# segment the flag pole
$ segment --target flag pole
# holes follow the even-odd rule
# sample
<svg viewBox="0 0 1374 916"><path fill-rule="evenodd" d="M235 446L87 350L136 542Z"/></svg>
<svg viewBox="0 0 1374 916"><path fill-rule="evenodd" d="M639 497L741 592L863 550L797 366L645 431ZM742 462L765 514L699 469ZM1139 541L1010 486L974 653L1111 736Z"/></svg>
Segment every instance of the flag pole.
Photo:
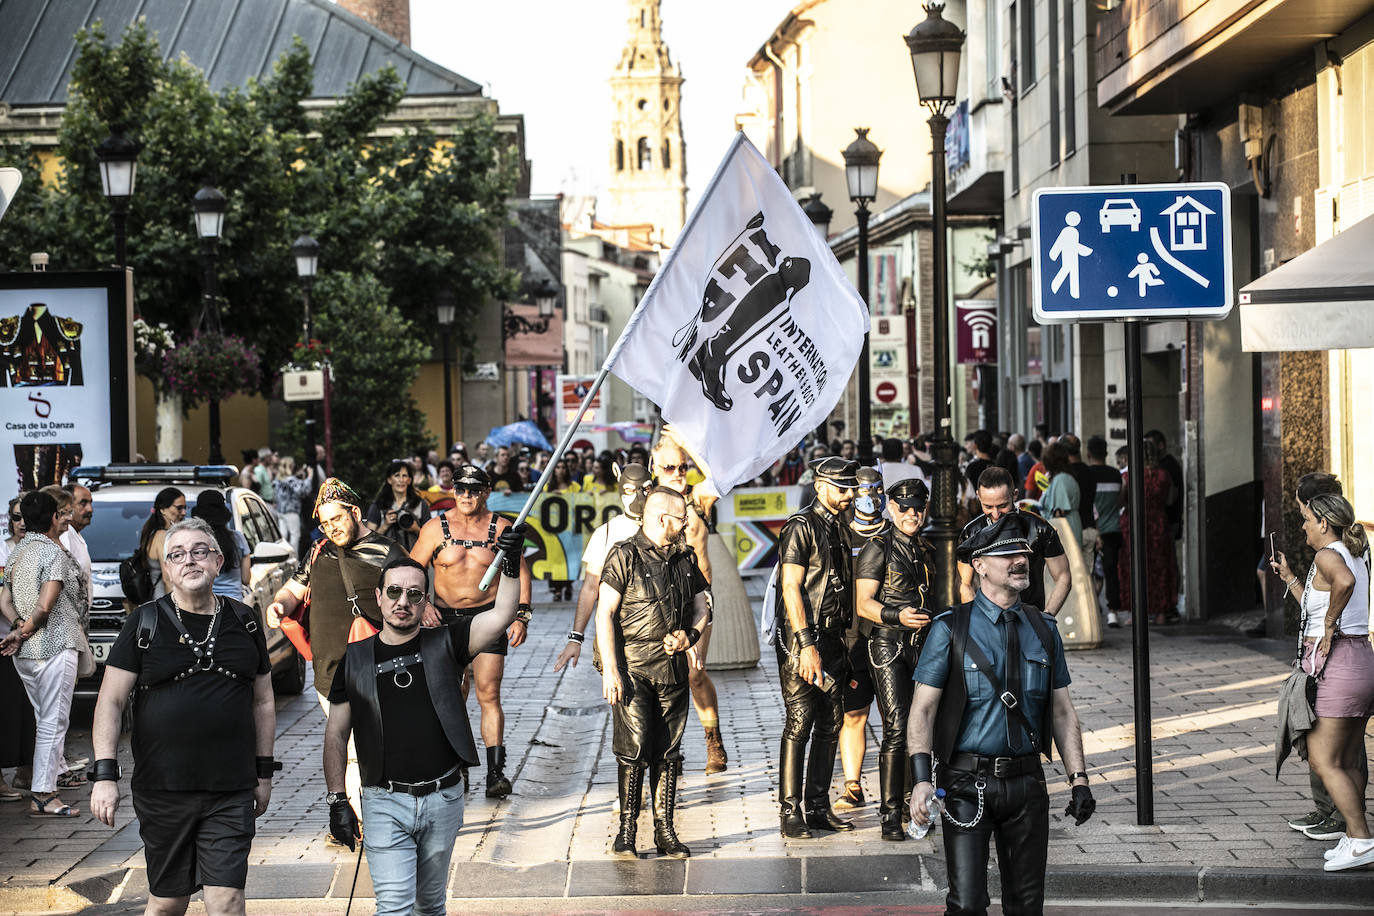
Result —
<svg viewBox="0 0 1374 916"><path fill-rule="evenodd" d="M633 330L638 323L644 310L644 303L648 302L660 279L667 271L681 247L680 243L688 236L703 210L703 205L709 198L725 172L726 167L746 138L743 132L737 132L679 236L679 244L670 249L667 256L606 358L589 391L582 401L575 418L569 426L515 521L516 526L523 523L532 509L536 500L551 478L555 466L565 453L573 436ZM496 576L505 552L498 549L492 563L479 584L480 590L486 591Z"/></svg>

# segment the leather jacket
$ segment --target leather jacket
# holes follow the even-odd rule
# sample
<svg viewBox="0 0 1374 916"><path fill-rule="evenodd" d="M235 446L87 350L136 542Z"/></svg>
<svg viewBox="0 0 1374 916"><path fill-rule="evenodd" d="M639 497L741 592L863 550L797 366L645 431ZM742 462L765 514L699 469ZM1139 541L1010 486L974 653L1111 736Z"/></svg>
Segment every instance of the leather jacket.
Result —
<svg viewBox="0 0 1374 916"><path fill-rule="evenodd" d="M876 579L881 583L875 598L886 607L897 609L910 606L919 610L926 610L926 597L932 585L932 572L927 545L919 535L907 536L893 525L879 535L871 539L861 552L856 564L855 579Z"/></svg>
<svg viewBox="0 0 1374 916"><path fill-rule="evenodd" d="M807 627L817 627L818 636L842 637L852 622L854 604L850 533L846 523L817 500L805 509L789 518L780 535L778 545L778 562L803 566L802 598ZM783 590L780 586L777 590L777 617L785 645L791 646L795 635L785 609Z"/></svg>

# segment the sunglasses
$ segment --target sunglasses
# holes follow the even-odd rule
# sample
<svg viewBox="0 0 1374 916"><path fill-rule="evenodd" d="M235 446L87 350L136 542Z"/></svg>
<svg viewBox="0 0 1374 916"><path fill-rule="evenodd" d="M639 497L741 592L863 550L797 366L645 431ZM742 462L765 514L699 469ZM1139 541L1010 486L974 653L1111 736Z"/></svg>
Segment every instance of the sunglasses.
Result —
<svg viewBox="0 0 1374 916"><path fill-rule="evenodd" d="M22 515L14 514L9 516L9 520L12 522L22 522Z"/></svg>
<svg viewBox="0 0 1374 916"><path fill-rule="evenodd" d="M680 471L685 472L691 468L690 464L685 463L681 464L661 464L656 466L658 471L668 474L674 474Z"/></svg>
<svg viewBox="0 0 1374 916"><path fill-rule="evenodd" d="M397 585L388 585L384 592L387 598L393 601L398 601L404 594L408 599L410 604L417 605L422 604L426 599L426 594L423 590L416 588L407 588Z"/></svg>
<svg viewBox="0 0 1374 916"><path fill-rule="evenodd" d="M188 557L197 562L204 561L213 553L219 552L205 545L199 545L189 550L177 549L165 553L163 559L168 563L175 565L183 564Z"/></svg>
<svg viewBox="0 0 1374 916"><path fill-rule="evenodd" d="M454 492L459 495L474 496L480 496L486 489L479 486L463 486L461 485L456 487Z"/></svg>

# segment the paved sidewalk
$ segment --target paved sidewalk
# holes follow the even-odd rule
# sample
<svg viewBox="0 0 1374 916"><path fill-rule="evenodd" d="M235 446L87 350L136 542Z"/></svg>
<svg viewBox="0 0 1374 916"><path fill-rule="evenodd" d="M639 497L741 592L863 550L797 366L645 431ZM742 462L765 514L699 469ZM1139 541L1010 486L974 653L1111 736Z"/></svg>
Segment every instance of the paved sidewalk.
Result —
<svg viewBox="0 0 1374 916"><path fill-rule="evenodd" d="M703 733L693 714L687 728L679 835L695 854L686 864L652 857L650 816L640 822L640 861L610 860L616 766L610 751L610 722L588 648L579 667L555 675L551 665L569 627L571 604L540 606L530 641L509 655L503 692L513 796L497 801L482 796L483 769L473 769L465 826L457 842L451 894L456 898L573 897L632 894L816 893L906 890L935 902L943 895L944 867L938 836L899 844L881 842L875 803L853 813L859 830L808 841L785 841L777 831L776 775L781 706L772 647L764 647L756 669L715 673L730 769L706 778ZM1155 825L1136 825L1130 631L1109 629L1102 648L1069 654L1075 702L1081 716L1098 814L1081 828L1062 818L1069 797L1058 760L1047 768L1052 810L1049 891L1052 898L1089 897L1256 902L1327 900L1334 904L1374 900L1374 868L1329 875L1319 869L1324 845L1286 828L1285 818L1309 810L1306 763L1291 758L1277 783L1272 776L1275 698L1286 671L1287 645L1218 629L1171 627L1151 630ZM356 857L326 846L320 744L324 719L309 689L305 696L279 700L277 750L287 766L276 783L271 810L258 823L248 890L251 899L347 898ZM0 908L77 908L84 902L116 902L147 894L135 824L113 832L84 816L71 822L31 821L17 804L0 808L0 827L13 842L0 855ZM876 745L881 726L874 708L863 785L870 799L876 792ZM89 732L75 733L69 743L72 756L89 752ZM372 894L364 861L357 894ZM68 799L85 810L85 790ZM469 699L475 733L481 715ZM756 602L763 582L749 580Z"/></svg>

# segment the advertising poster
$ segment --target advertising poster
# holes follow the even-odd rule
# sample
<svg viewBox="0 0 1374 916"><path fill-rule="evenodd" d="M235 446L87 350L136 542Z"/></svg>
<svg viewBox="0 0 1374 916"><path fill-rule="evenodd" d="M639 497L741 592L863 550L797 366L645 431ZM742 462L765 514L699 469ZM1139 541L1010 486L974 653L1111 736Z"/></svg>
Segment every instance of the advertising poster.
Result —
<svg viewBox="0 0 1374 916"><path fill-rule="evenodd" d="M131 438L131 317L123 271L0 275L0 415L4 416L3 439L0 443L0 477L7 495L65 481L65 475L78 464L102 464L129 459Z"/></svg>

